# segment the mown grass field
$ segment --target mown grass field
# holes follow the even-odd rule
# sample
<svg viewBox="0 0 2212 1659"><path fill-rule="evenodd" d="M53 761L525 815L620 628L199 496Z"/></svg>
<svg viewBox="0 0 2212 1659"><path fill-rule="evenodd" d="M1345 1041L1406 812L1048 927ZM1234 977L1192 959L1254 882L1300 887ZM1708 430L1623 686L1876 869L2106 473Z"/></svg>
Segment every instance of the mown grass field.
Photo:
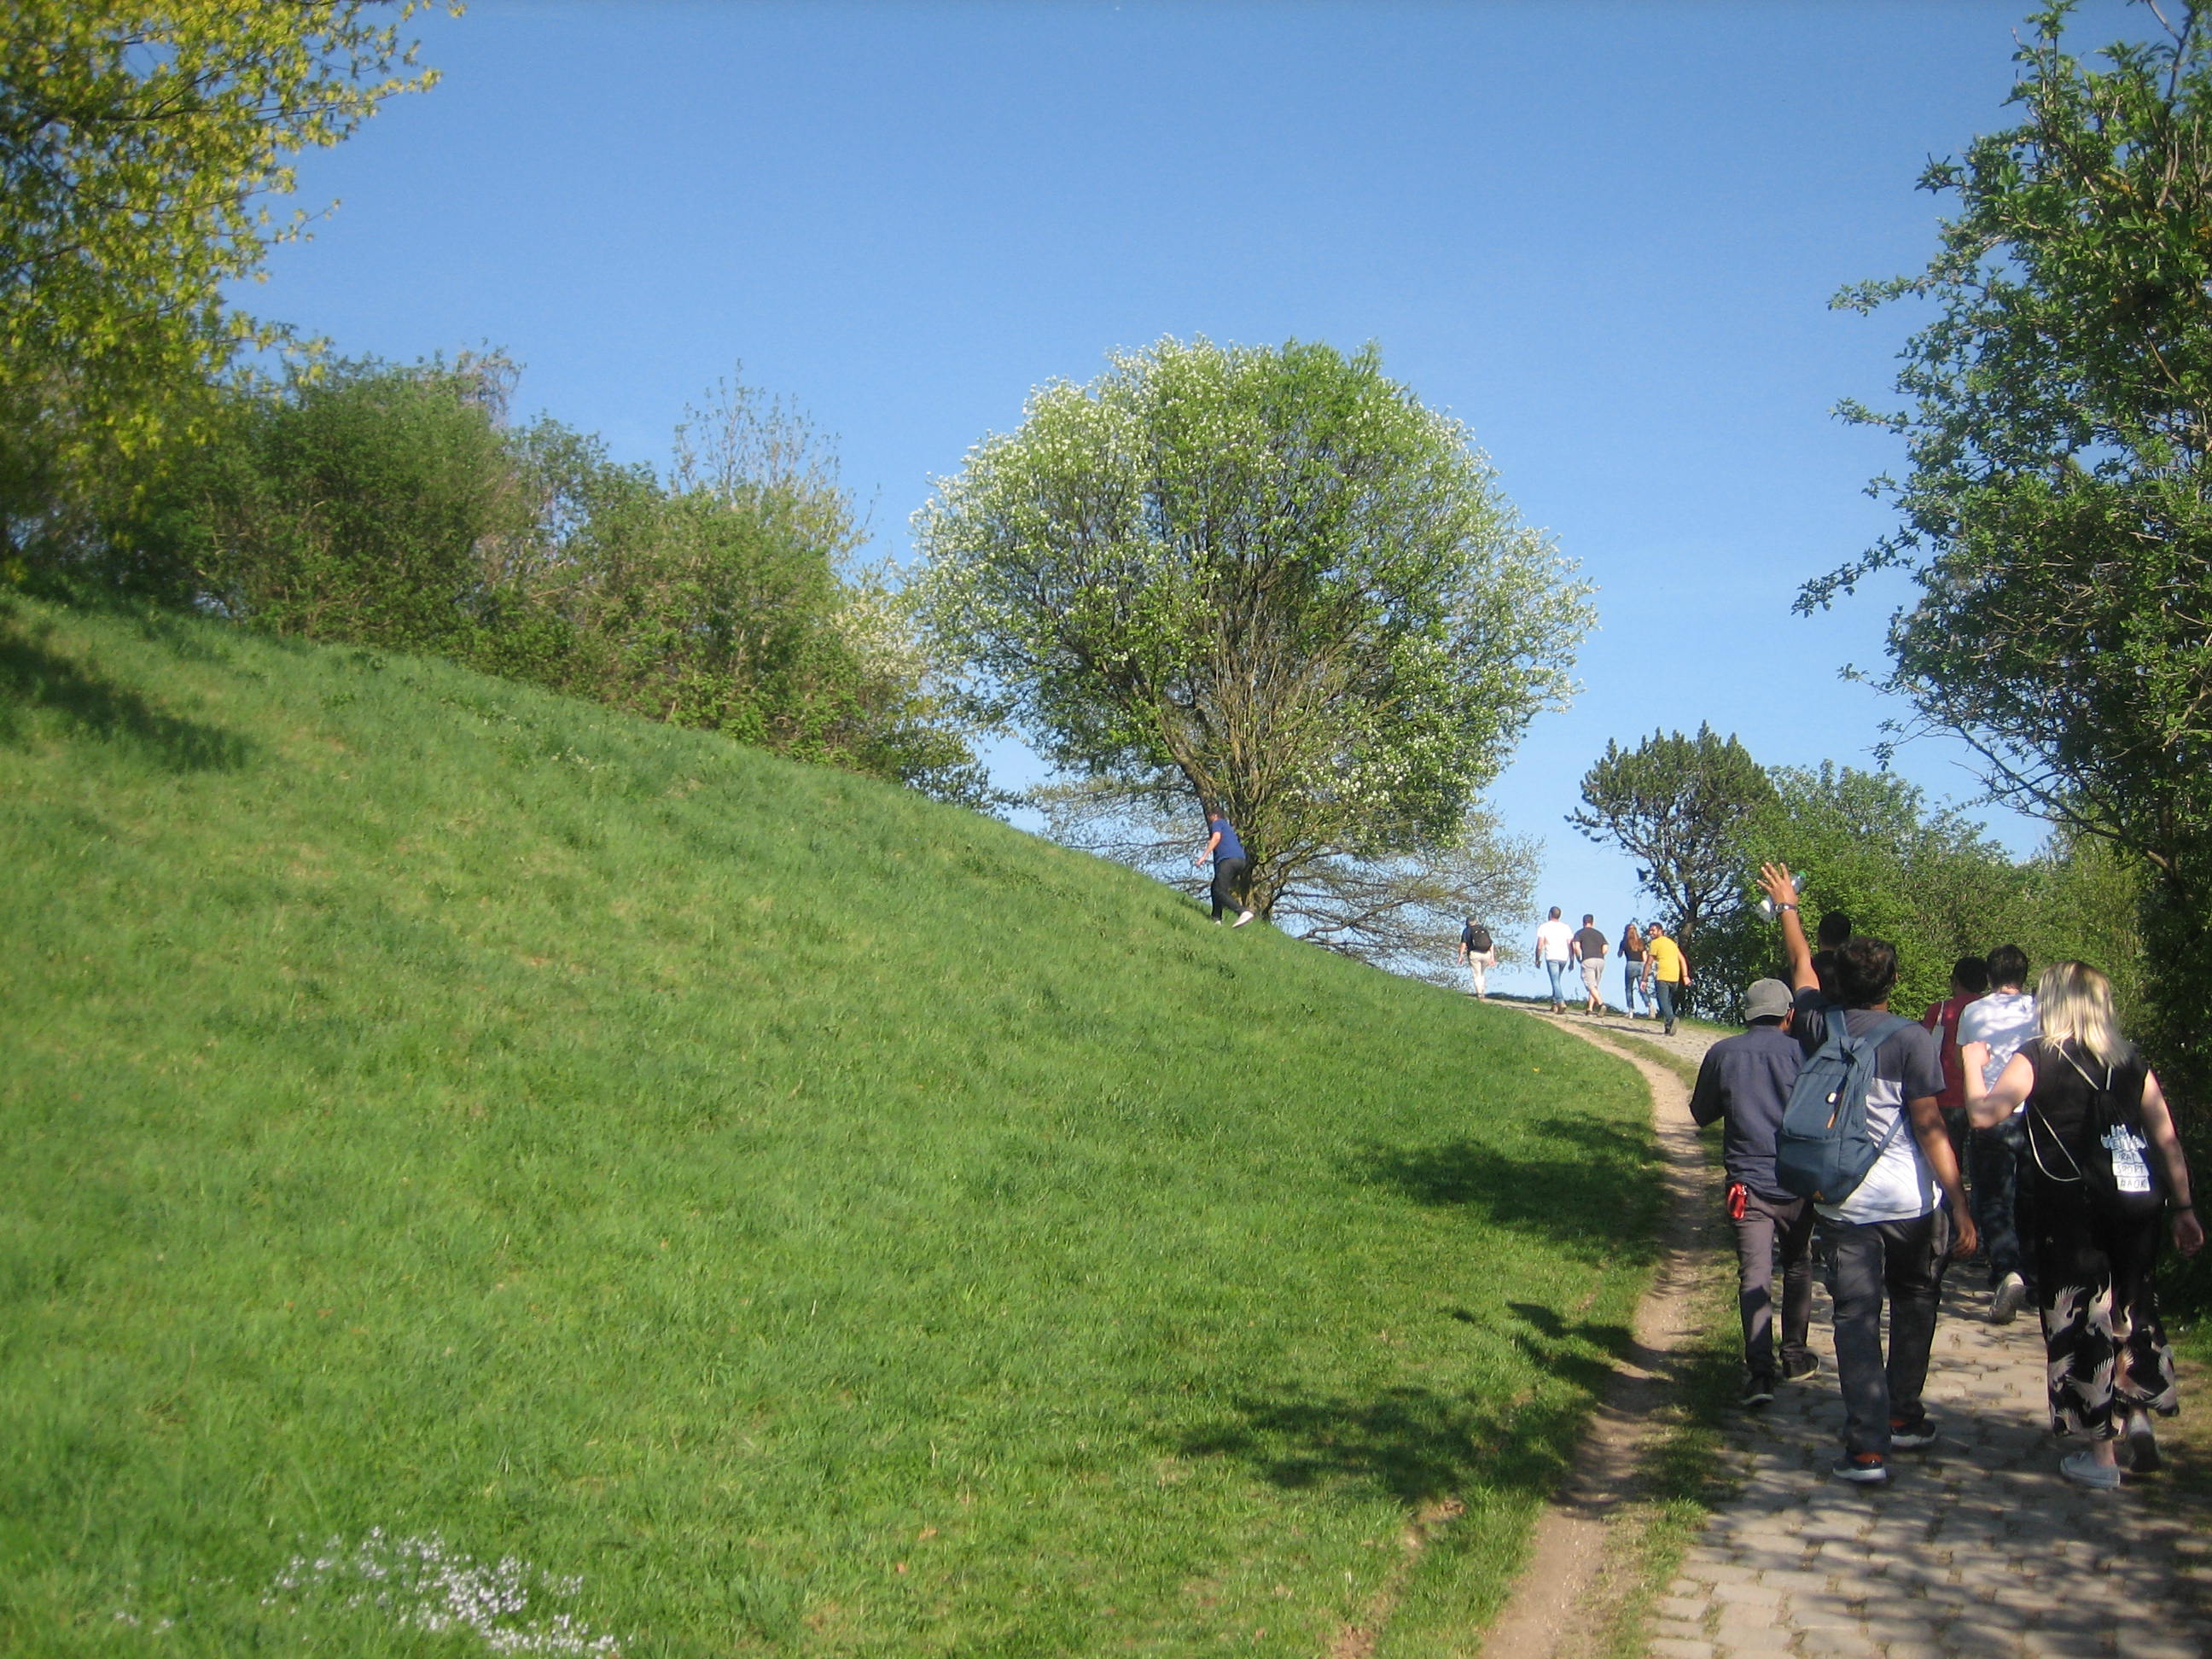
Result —
<svg viewBox="0 0 2212 1659"><path fill-rule="evenodd" d="M192 620L94 616L0 603L0 1650L10 1654L1322 1654L1349 1629L1379 1631L1382 1655L1443 1654L1491 1613L1646 1278L1655 1191L1643 1093L1631 1069L1523 1015L1360 968L1255 927L1230 932L1156 884L913 795L424 662L267 641Z"/></svg>

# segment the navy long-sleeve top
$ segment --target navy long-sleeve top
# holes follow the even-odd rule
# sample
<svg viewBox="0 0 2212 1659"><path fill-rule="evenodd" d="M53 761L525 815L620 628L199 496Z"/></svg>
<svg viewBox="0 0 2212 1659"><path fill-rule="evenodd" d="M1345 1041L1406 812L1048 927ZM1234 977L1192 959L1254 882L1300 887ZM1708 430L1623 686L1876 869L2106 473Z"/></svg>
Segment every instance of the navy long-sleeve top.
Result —
<svg viewBox="0 0 2212 1659"><path fill-rule="evenodd" d="M1796 1197L1779 1186L1775 1171L1775 1142L1788 1097L1802 1063L1803 1052L1798 1042L1778 1025L1764 1024L1714 1044L1705 1055L1690 1102L1692 1116L1701 1127L1724 1119L1723 1161L1728 1176L1763 1197L1782 1203Z"/></svg>

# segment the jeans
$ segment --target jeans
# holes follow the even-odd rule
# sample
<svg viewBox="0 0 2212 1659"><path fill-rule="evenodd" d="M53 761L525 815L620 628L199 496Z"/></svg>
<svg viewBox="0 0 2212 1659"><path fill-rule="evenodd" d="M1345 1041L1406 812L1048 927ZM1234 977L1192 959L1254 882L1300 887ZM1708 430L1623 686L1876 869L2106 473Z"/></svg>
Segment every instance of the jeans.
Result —
<svg viewBox="0 0 2212 1659"><path fill-rule="evenodd" d="M1654 981L1659 1017L1671 1028L1677 1018L1677 998L1682 998L1685 988L1679 983L1656 978Z"/></svg>
<svg viewBox="0 0 2212 1659"><path fill-rule="evenodd" d="M1543 965L1549 976L1551 1000L1555 1004L1562 1003L1567 999L1563 993L1563 987L1571 964L1568 961L1545 959Z"/></svg>
<svg viewBox="0 0 2212 1659"><path fill-rule="evenodd" d="M1798 1365L1813 1358L1808 1343L1812 1291L1809 1248L1815 1218L1808 1200L1774 1200L1747 1188L1743 1216L1733 1220L1739 1260L1740 1307L1747 1371L1753 1377L1771 1380L1778 1374L1773 1335L1772 1282L1778 1246L1783 1279L1780 1360L1784 1365Z"/></svg>
<svg viewBox="0 0 2212 1659"><path fill-rule="evenodd" d="M1481 998L1486 995L1486 970L1497 965L1497 954L1494 949L1487 951L1468 951L1468 962L1473 982L1473 994Z"/></svg>
<svg viewBox="0 0 2212 1659"><path fill-rule="evenodd" d="M1654 1012L1655 1006L1651 989L1641 981L1644 965L1639 961L1626 964L1623 1010L1632 1016L1635 1012L1637 998L1640 991L1645 1013L1650 1014Z"/></svg>
<svg viewBox="0 0 2212 1659"><path fill-rule="evenodd" d="M1225 909L1241 912L1244 908L1244 884L1249 866L1248 860L1241 858L1218 859L1213 866L1211 894L1212 919L1219 921Z"/></svg>
<svg viewBox="0 0 2212 1659"><path fill-rule="evenodd" d="M2018 1273L2032 1291L2037 1285L2036 1262L2025 1241L2035 1237L2033 1188L2023 1114L2016 1113L1993 1128L1969 1130L1972 1212L1988 1261L1989 1282L1993 1288L2008 1273Z"/></svg>
<svg viewBox="0 0 2212 1659"><path fill-rule="evenodd" d="M1846 1410L1846 1445L1850 1454L1889 1455L1892 1419L1911 1422L1922 1415L1922 1398L1953 1230L1948 1212L1940 1206L1926 1216L1910 1220L1855 1224L1820 1221L1829 1251L1829 1285L1833 1304L1832 1323L1840 1387ZM1882 1347L1881 1322L1885 1291L1889 1304L1889 1348L1886 1362Z"/></svg>

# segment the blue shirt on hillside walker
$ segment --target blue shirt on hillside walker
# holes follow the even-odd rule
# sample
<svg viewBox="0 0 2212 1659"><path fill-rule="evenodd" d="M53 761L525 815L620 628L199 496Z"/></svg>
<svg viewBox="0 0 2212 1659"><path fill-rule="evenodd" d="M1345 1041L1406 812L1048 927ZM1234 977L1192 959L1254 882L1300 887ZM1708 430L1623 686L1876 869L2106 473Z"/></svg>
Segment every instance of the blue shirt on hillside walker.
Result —
<svg viewBox="0 0 2212 1659"><path fill-rule="evenodd" d="M1243 889L1249 862L1237 832L1224 814L1218 811L1209 812L1209 841L1214 860L1211 894L1213 920L1218 924L1226 910L1238 911L1234 925L1241 927L1255 917ZM1201 866L1206 855L1202 852L1193 862Z"/></svg>

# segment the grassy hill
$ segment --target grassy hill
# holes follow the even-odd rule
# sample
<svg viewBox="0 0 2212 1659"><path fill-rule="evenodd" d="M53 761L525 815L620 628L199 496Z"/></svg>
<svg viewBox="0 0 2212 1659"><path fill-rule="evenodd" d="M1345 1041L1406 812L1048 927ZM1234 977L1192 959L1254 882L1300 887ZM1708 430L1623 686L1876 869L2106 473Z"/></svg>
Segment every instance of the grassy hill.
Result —
<svg viewBox="0 0 2212 1659"><path fill-rule="evenodd" d="M427 662L267 641L191 619L99 617L0 603L0 1650L11 1654L1322 1654L1346 1628L1382 1629L1382 1654L1439 1653L1491 1611L1646 1275L1655 1186L1633 1074L1534 1021L1341 961L1255 927L1232 932L1140 877L906 793Z"/></svg>

